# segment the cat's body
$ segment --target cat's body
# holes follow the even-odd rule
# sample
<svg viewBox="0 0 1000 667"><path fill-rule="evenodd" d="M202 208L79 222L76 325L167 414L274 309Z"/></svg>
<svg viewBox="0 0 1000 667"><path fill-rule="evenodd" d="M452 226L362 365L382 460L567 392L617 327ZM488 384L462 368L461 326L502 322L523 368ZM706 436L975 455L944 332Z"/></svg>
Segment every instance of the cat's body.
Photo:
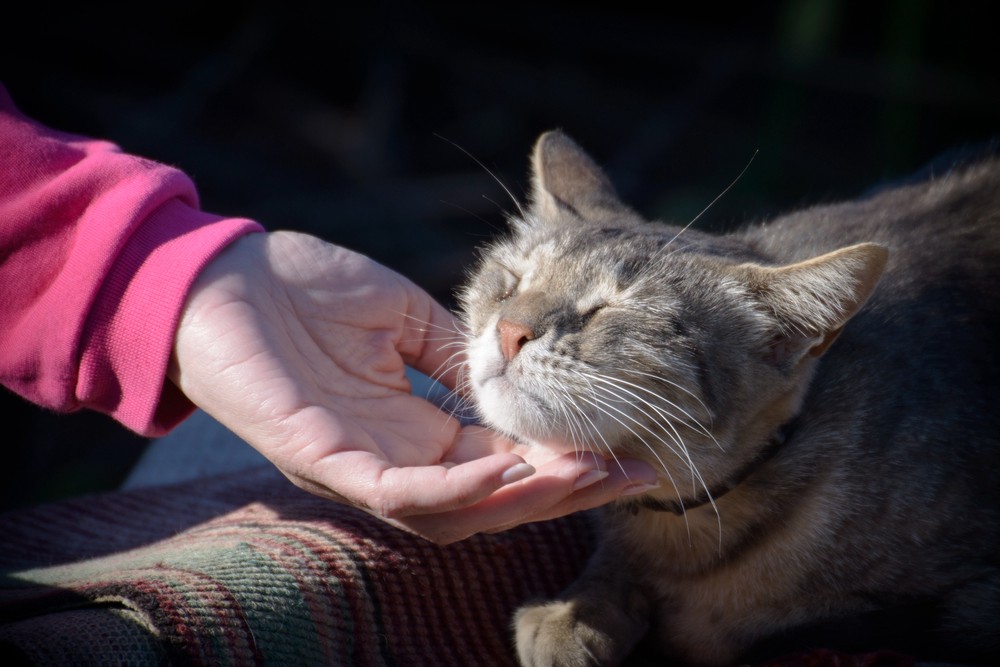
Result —
<svg viewBox="0 0 1000 667"><path fill-rule="evenodd" d="M1000 162L990 162L848 204L808 210L723 238L645 222L618 201L602 172L565 135L549 133L535 146L535 200L510 237L487 252L463 299L470 334L469 377L478 407L488 424L528 441L645 459L661 472L661 488L603 509L602 542L583 576L557 601L523 609L516 620L518 654L525 665L615 664L643 638L661 652L692 664L729 664L763 641L805 627L828 624L834 631L804 638L852 648L900 648L956 660L1000 660L1000 298Z"/></svg>

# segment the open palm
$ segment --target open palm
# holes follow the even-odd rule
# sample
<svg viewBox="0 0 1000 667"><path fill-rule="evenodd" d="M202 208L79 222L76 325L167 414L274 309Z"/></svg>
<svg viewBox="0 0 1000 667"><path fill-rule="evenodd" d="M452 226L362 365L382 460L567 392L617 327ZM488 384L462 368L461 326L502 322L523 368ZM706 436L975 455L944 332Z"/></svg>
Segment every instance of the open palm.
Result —
<svg viewBox="0 0 1000 667"><path fill-rule="evenodd" d="M404 370L408 364L454 387L458 359L452 358L454 347L442 345L442 335L461 336L450 314L410 281L363 256L306 235L280 232L243 237L227 249L202 272L188 299L176 337L171 377L191 400L261 452L296 484L314 493L356 505L396 525L441 543L602 504L655 478L651 470L635 461L605 467L604 462L520 446L484 428L460 425L454 418L411 392Z"/></svg>

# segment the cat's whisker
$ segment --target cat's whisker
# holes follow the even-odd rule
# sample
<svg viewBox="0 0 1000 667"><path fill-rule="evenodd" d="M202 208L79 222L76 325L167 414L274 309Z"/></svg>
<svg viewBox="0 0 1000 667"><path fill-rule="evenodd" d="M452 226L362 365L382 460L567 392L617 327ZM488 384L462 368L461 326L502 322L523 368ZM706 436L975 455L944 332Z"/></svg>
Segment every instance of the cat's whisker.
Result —
<svg viewBox="0 0 1000 667"><path fill-rule="evenodd" d="M455 390L450 390L438 400L433 401L440 411L445 412L448 416L461 422L469 414L473 412L475 408L474 404L461 394ZM425 396L425 400L430 400L430 396Z"/></svg>
<svg viewBox="0 0 1000 667"><path fill-rule="evenodd" d="M430 378L437 382L451 371L456 370L456 375L461 376L465 371L466 367L464 354L464 350L460 349L450 355L428 374Z"/></svg>
<svg viewBox="0 0 1000 667"><path fill-rule="evenodd" d="M443 352L452 349L456 349L459 354L464 353L468 345L466 341L453 341L445 342L434 348L436 352ZM438 342L431 339L432 340L423 339L427 342ZM445 339L437 339L440 340L447 340ZM410 342L417 342L415 341L407 341Z"/></svg>
<svg viewBox="0 0 1000 667"><path fill-rule="evenodd" d="M467 339L455 335L441 336L420 335L422 336L405 339L400 339L401 342L407 342L424 341L431 342L446 341L467 342ZM427 333L430 330L419 330Z"/></svg>
<svg viewBox="0 0 1000 667"><path fill-rule="evenodd" d="M473 211L454 202L445 200L441 200L441 203L452 207L457 210L469 215L469 216L478 220L488 227L494 230L496 232L501 230L495 223L481 216ZM470 237L476 238L478 237L489 238L490 234L469 234ZM491 202L499 209L503 211L502 207L494 202Z"/></svg>
<svg viewBox="0 0 1000 667"><path fill-rule="evenodd" d="M634 417L601 401L605 405L614 410L652 435L680 459L687 464L692 476L692 492L697 493L697 488L699 484L706 494L709 502L715 513L719 531L720 549L722 536L721 516L716 505L710 489L694 462L683 440L675 430L672 437L680 450L684 452L684 457L667 442L663 438L661 434L654 431ZM637 435L634 430L624 425L621 420L615 419L636 436L655 456L669 476L664 463L645 439ZM622 397L602 387L605 392L621 402ZM639 411L654 423L660 423L643 410ZM604 414L611 416L607 411L603 410ZM683 509L683 500L680 505Z"/></svg>
<svg viewBox="0 0 1000 667"><path fill-rule="evenodd" d="M686 451L683 440L673 424L675 417L671 414L664 411L634 393L620 387L610 380L594 375L593 379L603 383L603 386L592 387L592 391L601 391L620 402L626 402L621 392L633 398L641 404L651 409L664 419L663 425L667 426L670 430L668 434L677 446ZM637 409L653 423L660 423L660 421L641 408Z"/></svg>
<svg viewBox="0 0 1000 667"><path fill-rule="evenodd" d="M622 402L622 396L612 391L606 387L598 387L593 384L594 380L606 383L618 389L609 379L604 377L600 374L592 372L586 372L574 369L573 372L587 383L592 397L598 400L596 394L597 391L602 391L605 395L609 395L612 399ZM670 417L665 417L667 426L674 432L670 436L674 443L680 450L684 452L684 457L680 456L679 452L664 441L664 444L679 458L686 459L688 466L694 469L694 463L680 435L674 427ZM637 400L655 410L663 417L662 411L631 392L627 392ZM655 424L660 422L645 411L640 409L644 416ZM613 408L622 415L626 416L637 424L641 423L633 417L620 410ZM658 434L643 425L644 428L659 439L663 440ZM608 450L614 453L614 451L609 444ZM664 465L661 459L659 464ZM606 410L602 412L608 414Z"/></svg>
<svg viewBox="0 0 1000 667"><path fill-rule="evenodd" d="M706 436L714 439L710 431L706 428L693 416L688 412L662 395L647 388L615 377L602 374L595 374L594 378L603 383L614 386L644 404L655 410L669 421L671 428L674 428L672 422L677 421L691 429L697 431ZM650 399L646 399L631 391L625 389L622 385L644 392L654 399L662 402L681 413L685 419L680 418L670 411L654 405Z"/></svg>
<svg viewBox="0 0 1000 667"><path fill-rule="evenodd" d="M562 418L558 422L566 425L569 431L570 444L574 446L574 451L581 453L581 445L583 450L589 451L594 458L594 462L599 465L598 458L605 457L600 452L600 446L602 442L609 456L613 459L623 474L628 475L610 444L587 413L577 403L573 396L563 384L550 377L539 381L544 383L547 390L560 396L562 400L553 402L549 407L556 410ZM594 438L588 435L596 435L600 443L596 443Z"/></svg>
<svg viewBox="0 0 1000 667"><path fill-rule="evenodd" d="M570 443L574 445L574 451L581 455L578 461L582 459L581 445L588 445L587 439L583 436L586 430L585 425L579 421L579 409L575 406L569 393L562 384L555 381L547 382L549 390L561 396L563 400L555 402L553 407L557 410L562 417L561 423L565 423L569 430ZM585 446L586 450L596 457L597 455L592 446ZM576 412L572 411L576 407Z"/></svg>
<svg viewBox="0 0 1000 667"><path fill-rule="evenodd" d="M574 414L570 410L571 403L567 394L559 385L550 388L550 390L560 395L564 400L555 402L552 406L558 414L558 419L559 423L565 423L569 432L568 435L569 442L573 445L574 451L577 455L577 461L582 460L582 453L579 446L583 443L582 437L578 439L578 432L579 426Z"/></svg>
<svg viewBox="0 0 1000 667"><path fill-rule="evenodd" d="M456 347L461 351L465 350L470 339L469 334L459 328L457 323L451 328L433 324L411 315L397 311L404 318L413 320L424 326L416 330L426 334L433 331L448 335L438 335L434 336L426 335L415 338L402 340L399 342L409 342L425 344L437 343L443 341L445 342L437 347L435 351L440 352L452 347ZM439 369L430 375L435 379L440 378ZM451 359L456 355L452 355L446 362Z"/></svg>
<svg viewBox="0 0 1000 667"><path fill-rule="evenodd" d="M599 449L599 445L595 445L588 436L594 432L581 417L585 416L574 404L567 401L565 412L568 424L571 428L571 438L577 451L585 452L589 452L593 458L595 465L599 464L598 459L600 458ZM582 455L578 460L582 462Z"/></svg>
<svg viewBox="0 0 1000 667"><path fill-rule="evenodd" d="M492 171L479 159L466 149L455 142L435 132L434 136L452 145L474 161L478 165L490 176L495 180L510 198L514 204L523 219L526 215L520 203L520 202L498 176Z"/></svg>
<svg viewBox="0 0 1000 667"><path fill-rule="evenodd" d="M455 387L448 390L440 400L434 402L438 409L448 413L453 418L461 422L476 411L476 406L467 396L471 387L467 376L467 368L464 357L463 351L459 350L451 355L428 376L435 381L454 370L456 378ZM429 387L424 397L426 400L430 400L433 387ZM456 357L461 357L455 362Z"/></svg>
<svg viewBox="0 0 1000 667"><path fill-rule="evenodd" d="M671 451L680 459L684 460L692 474L692 488L696 488L695 482L696 478L696 467L688 449L682 438L673 426L672 421L666 417L662 422L642 408L633 405L639 413L651 422L662 427L666 427L670 430L660 434L643 424L644 429L655 435L657 439L666 444L662 439L664 435L670 438L676 447L670 447ZM605 394L618 401L622 401L622 397L604 386L599 388ZM638 424L642 423L630 415L630 418ZM655 412L655 406L649 405Z"/></svg>
<svg viewBox="0 0 1000 667"><path fill-rule="evenodd" d="M579 397L585 402L589 403L599 411L617 422L628 431L633 434L635 438L645 446L659 463L667 479L674 491L682 508L683 506L683 497L673 477L665 463L653 447L648 444L640 435L624 422L613 415L599 404L604 402L596 398L596 402L591 400L592 397L583 396ZM683 516L688 535L689 542L691 538L690 525L685 511Z"/></svg>
<svg viewBox="0 0 1000 667"><path fill-rule="evenodd" d="M454 327L448 327L441 325L432 323L428 321L405 312L396 310L395 313L406 319L412 320L427 328L421 330L425 331L436 330L459 335L459 336L468 337L468 334L459 328L457 322L453 323Z"/></svg>
<svg viewBox="0 0 1000 667"><path fill-rule="evenodd" d="M685 393L700 405L703 410L709 416L710 424L713 418L713 413L699 397L694 393L677 383L661 376L651 373L640 371L636 369L621 369L625 373L647 377L671 386ZM653 391L638 385L633 385L637 388L642 389L658 397L668 403L674 408L680 410L690 421L696 425L698 430L711 439L716 446L720 449L724 449L709 428L704 425L696 418L680 406ZM617 380L631 384L626 381L616 378Z"/></svg>
<svg viewBox="0 0 1000 667"><path fill-rule="evenodd" d="M678 383L663 376L633 368L626 368L621 371L630 374L647 377L660 383L668 385L682 392L699 404L704 411L710 413L708 406L704 403L696 393Z"/></svg>
<svg viewBox="0 0 1000 667"><path fill-rule="evenodd" d="M575 407L579 416L586 420L590 432L597 435L605 447L608 453L619 467L624 476L628 479L628 475L625 469L613 448L590 417L583 409L576 405L571 396L567 396L567 404ZM589 379L584 378L589 384Z"/></svg>
<svg viewBox="0 0 1000 667"><path fill-rule="evenodd" d="M463 344L457 344L448 343L438 348L438 351L453 350L448 356L443 363L458 365L467 363L467 346Z"/></svg>
<svg viewBox="0 0 1000 667"><path fill-rule="evenodd" d="M635 422L638 427L643 425L623 411L593 395L587 396L580 395L580 398L594 407L602 413L615 421L646 447L657 461L678 495L678 499L681 500L680 490L676 485L667 465L659 455L654 447L650 446L643 437L624 421L614 415L611 411L617 412L625 418ZM662 443L676 455L678 454L667 442ZM655 432L649 431L655 436Z"/></svg>
<svg viewBox="0 0 1000 667"><path fill-rule="evenodd" d="M688 449L682 437L674 425L674 421L682 421L673 414L632 392L619 386L614 379L595 376L598 380L635 399L639 404L652 410L663 420L661 421L641 407L636 407L643 415L653 423L670 430L666 433L683 453L683 457L692 471L692 488L696 490L696 476L694 475L695 465ZM612 394L616 399L621 400L623 396L615 394L605 386L599 388L607 393ZM662 398L652 392L648 392L655 398Z"/></svg>
<svg viewBox="0 0 1000 667"><path fill-rule="evenodd" d="M683 440L675 430L673 434L666 433L674 442L677 447L676 449L663 439L663 434L655 431L634 417L622 411L618 412L651 434L672 452L679 459L685 462L692 476L692 490L696 493L699 482L704 491L711 496L708 486L693 460ZM660 422L640 408L641 413L655 424ZM605 390L616 399L620 401L622 397ZM644 444L649 445L643 440Z"/></svg>
<svg viewBox="0 0 1000 667"><path fill-rule="evenodd" d="M609 455L618 467L627 481L630 481L628 474L616 453L587 414L581 408L578 413L589 423L589 430L599 438L603 444Z"/></svg>
<svg viewBox="0 0 1000 667"><path fill-rule="evenodd" d="M463 340L458 340L446 338L437 338L422 337L418 338L399 339L398 344L421 343L436 343L442 341L447 341L436 347L435 350L440 351L453 347L463 347L467 346L467 342Z"/></svg>
<svg viewBox="0 0 1000 667"><path fill-rule="evenodd" d="M617 386L609 380L608 384L623 392L637 401L639 405L655 412L659 419L650 414L642 407L636 407L648 419L668 430L666 434L681 448L689 465L694 467L694 462L682 435L675 424L679 423L700 434L707 436L714 443L718 444L714 436L703 427L695 420L693 425L680 418L672 412L632 392Z"/></svg>
<svg viewBox="0 0 1000 667"><path fill-rule="evenodd" d="M706 206L670 239L660 250L661 251L671 246L673 242L685 232L723 197L730 191L743 176L749 168L759 151L756 149L750 159L741 171L732 182L728 185Z"/></svg>
<svg viewBox="0 0 1000 667"><path fill-rule="evenodd" d="M445 341L434 350L437 352L442 352L455 347L457 352L452 353L436 368L427 375L432 379L438 381L449 372L458 369L456 374L460 379L463 374L465 365L464 356L470 337L455 324L453 328L435 325L407 313L395 311L403 317L416 321L425 327L416 330L426 333L433 331L438 331L448 334L447 336L424 336L417 338L400 340L399 342L409 342L427 344ZM453 362L457 358L461 359L457 362ZM461 384L460 380L457 384Z"/></svg>

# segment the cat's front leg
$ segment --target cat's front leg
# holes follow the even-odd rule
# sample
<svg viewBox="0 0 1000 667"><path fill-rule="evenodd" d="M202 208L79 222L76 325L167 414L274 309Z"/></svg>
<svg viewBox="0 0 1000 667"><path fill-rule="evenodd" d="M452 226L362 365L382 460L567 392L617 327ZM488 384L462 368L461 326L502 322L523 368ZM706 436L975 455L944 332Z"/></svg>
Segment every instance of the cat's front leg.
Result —
<svg viewBox="0 0 1000 667"><path fill-rule="evenodd" d="M599 552L592 560L584 574L557 600L521 608L514 618L516 647L522 667L583 667L615 665L621 662L647 631L651 606L648 596L634 583L620 561L613 570Z"/></svg>
<svg viewBox="0 0 1000 667"><path fill-rule="evenodd" d="M599 610L594 606L576 599L556 601L522 608L515 617L516 644L520 663L524 667L595 667L619 664L645 632L647 625L644 620L632 618L613 609Z"/></svg>

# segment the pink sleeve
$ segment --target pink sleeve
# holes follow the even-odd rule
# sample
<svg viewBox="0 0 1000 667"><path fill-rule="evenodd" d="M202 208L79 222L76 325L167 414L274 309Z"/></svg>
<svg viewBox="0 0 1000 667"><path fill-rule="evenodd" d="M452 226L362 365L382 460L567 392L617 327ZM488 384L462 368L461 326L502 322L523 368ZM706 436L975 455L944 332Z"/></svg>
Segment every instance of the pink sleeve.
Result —
<svg viewBox="0 0 1000 667"><path fill-rule="evenodd" d="M50 130L21 115L0 85L0 383L35 403L63 412L84 407L107 413L131 429L147 435L161 435L186 417L193 407L165 376L174 335L186 294L199 271L224 247L242 235L262 229L257 223L244 219L228 219L200 212L193 182L176 169L123 153L114 145Z"/></svg>

